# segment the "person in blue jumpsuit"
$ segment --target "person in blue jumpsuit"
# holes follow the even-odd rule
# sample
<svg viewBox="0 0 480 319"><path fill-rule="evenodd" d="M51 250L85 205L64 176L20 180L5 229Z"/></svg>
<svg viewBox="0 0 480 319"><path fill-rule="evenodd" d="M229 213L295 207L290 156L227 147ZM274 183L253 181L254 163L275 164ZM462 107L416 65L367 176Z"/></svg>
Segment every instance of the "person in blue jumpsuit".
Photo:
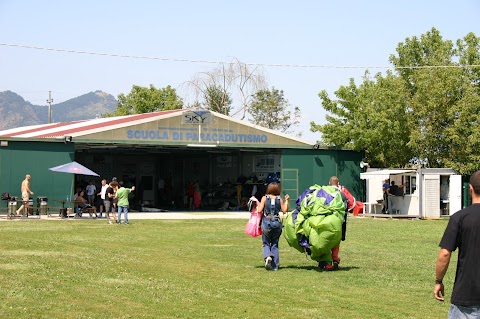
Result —
<svg viewBox="0 0 480 319"><path fill-rule="evenodd" d="M261 227L262 229L262 236L263 256L265 263L265 270L278 270L280 262L279 257L279 249L278 245L280 236L282 232L282 225L279 214L281 210L284 214L288 210L289 194L285 195L284 200L280 196L280 185L276 182L272 182L267 186L266 195L263 196L257 210L259 212L263 212Z"/></svg>

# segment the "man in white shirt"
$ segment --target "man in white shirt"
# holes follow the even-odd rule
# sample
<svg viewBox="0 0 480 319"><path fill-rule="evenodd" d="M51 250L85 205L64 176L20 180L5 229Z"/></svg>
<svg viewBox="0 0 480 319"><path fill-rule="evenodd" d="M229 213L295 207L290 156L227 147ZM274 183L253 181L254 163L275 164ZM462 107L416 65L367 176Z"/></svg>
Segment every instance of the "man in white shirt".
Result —
<svg viewBox="0 0 480 319"><path fill-rule="evenodd" d="M106 191L109 186L104 178L101 182L101 191L96 195L100 195L101 199L100 210L99 217L103 216L102 215L102 212L105 211L105 201Z"/></svg>

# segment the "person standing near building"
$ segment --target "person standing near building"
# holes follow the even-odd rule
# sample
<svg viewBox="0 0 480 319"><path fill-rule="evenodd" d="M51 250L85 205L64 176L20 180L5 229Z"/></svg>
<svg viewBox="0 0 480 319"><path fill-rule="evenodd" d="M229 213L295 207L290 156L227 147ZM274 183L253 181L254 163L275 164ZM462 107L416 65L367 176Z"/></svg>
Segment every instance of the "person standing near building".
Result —
<svg viewBox="0 0 480 319"><path fill-rule="evenodd" d="M386 179L383 184L382 186L383 194L383 202L382 213L386 214L388 213L389 205L388 200L389 202L390 188L389 179Z"/></svg>
<svg viewBox="0 0 480 319"><path fill-rule="evenodd" d="M30 187L30 183L31 175L27 174L21 184L22 204L22 205L16 212L17 215L19 215L23 208L25 211L25 215L28 215L29 203L29 195L35 194L31 191Z"/></svg>
<svg viewBox="0 0 480 319"><path fill-rule="evenodd" d="M125 224L129 224L128 216L129 204L128 196L131 192L135 190L135 185L130 188L125 188L122 180L119 183L119 187L120 187L116 192L115 196L118 200L117 206L118 208L117 224L121 224L122 213L124 213L124 222Z"/></svg>
<svg viewBox="0 0 480 319"><path fill-rule="evenodd" d="M106 181L104 178L101 182L101 189L99 193L96 195L100 196L101 200L100 206L99 209L99 217L102 217L102 211L106 210L105 199L106 201L106 191L109 186L106 182Z"/></svg>
<svg viewBox="0 0 480 319"><path fill-rule="evenodd" d="M90 180L89 185L86 186L86 190L88 203L89 205L94 206L94 202L96 189L95 185L94 185L92 180L91 182Z"/></svg>
<svg viewBox="0 0 480 319"><path fill-rule="evenodd" d="M192 181L188 181L186 187L186 204L190 210L193 210L194 208L193 202L195 189L194 188L194 182Z"/></svg>
<svg viewBox="0 0 480 319"><path fill-rule="evenodd" d="M117 219L116 216L117 208L118 198L115 197L115 195L119 187L118 181L116 177L113 177L111 182L110 185L113 188L114 192L112 199L112 209L115 221Z"/></svg>
<svg viewBox="0 0 480 319"><path fill-rule="evenodd" d="M159 204L162 204L164 202L165 198L165 183L164 179L160 176L158 180L158 200Z"/></svg>
<svg viewBox="0 0 480 319"><path fill-rule="evenodd" d="M200 186L200 184L198 180L197 179L194 183L193 187L194 189L193 205L194 209L196 209L200 208L202 199L202 192Z"/></svg>
<svg viewBox="0 0 480 319"><path fill-rule="evenodd" d="M106 219L108 220L108 224L112 224L112 222L110 218L110 212L112 212L113 218L116 222L116 211L114 206L113 208L113 200L115 196L115 191L114 187L116 187L117 183L118 182L112 181L111 183L107 185L107 187L105 191L105 197L104 204L106 215Z"/></svg>
<svg viewBox="0 0 480 319"><path fill-rule="evenodd" d="M443 302L445 294L443 280L448 268L450 261L452 252L458 248L458 257L456 273L453 288L448 318L480 318L480 259L478 250L480 246L480 236L477 235L480 228L480 171L477 171L471 175L469 189L472 200L472 205L461 210L450 216L448 224L439 245L441 249L438 255L435 271L435 283L433 291L434 297L439 301Z"/></svg>

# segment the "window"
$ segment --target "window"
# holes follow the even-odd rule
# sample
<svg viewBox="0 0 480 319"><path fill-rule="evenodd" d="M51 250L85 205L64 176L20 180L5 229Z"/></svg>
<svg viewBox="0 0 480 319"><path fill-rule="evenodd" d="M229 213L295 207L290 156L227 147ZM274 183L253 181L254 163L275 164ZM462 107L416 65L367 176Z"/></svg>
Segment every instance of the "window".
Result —
<svg viewBox="0 0 480 319"><path fill-rule="evenodd" d="M417 187L416 182L416 176L405 176L405 180L404 184L405 194L413 194L415 191Z"/></svg>
<svg viewBox="0 0 480 319"><path fill-rule="evenodd" d="M413 194L415 192L417 187L416 182L416 177L414 176L410 176L411 180L411 193Z"/></svg>

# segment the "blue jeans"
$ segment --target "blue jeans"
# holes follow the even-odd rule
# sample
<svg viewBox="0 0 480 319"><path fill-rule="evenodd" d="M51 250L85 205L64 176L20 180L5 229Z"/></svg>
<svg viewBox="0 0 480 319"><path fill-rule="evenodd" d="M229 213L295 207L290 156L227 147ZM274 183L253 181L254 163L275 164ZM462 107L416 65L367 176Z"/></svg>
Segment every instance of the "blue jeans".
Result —
<svg viewBox="0 0 480 319"><path fill-rule="evenodd" d="M449 319L473 319L480 318L480 305L478 306L459 306L452 304L451 304L448 316Z"/></svg>
<svg viewBox="0 0 480 319"><path fill-rule="evenodd" d="M272 265L273 269L277 268L280 263L279 258L279 250L278 245L280 236L282 232L282 225L279 219L273 219L273 220L263 217L262 220L262 235L263 257L264 259L270 256L273 258Z"/></svg>
<svg viewBox="0 0 480 319"><path fill-rule="evenodd" d="M118 206L118 211L117 222L120 223L121 223L121 217L123 212L125 215L125 219L124 219L126 224L128 224L129 223L128 218L128 206Z"/></svg>

